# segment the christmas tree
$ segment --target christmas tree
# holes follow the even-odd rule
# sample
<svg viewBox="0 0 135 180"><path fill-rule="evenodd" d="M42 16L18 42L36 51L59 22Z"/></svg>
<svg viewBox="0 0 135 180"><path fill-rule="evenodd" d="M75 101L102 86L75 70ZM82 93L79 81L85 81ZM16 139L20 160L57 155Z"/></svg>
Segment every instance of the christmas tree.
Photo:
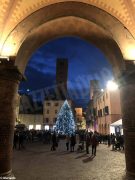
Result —
<svg viewBox="0 0 135 180"><path fill-rule="evenodd" d="M75 133L75 123L73 114L70 106L69 105L67 99L62 106L58 114L56 124L56 132L58 132L62 133L66 135L70 135Z"/></svg>

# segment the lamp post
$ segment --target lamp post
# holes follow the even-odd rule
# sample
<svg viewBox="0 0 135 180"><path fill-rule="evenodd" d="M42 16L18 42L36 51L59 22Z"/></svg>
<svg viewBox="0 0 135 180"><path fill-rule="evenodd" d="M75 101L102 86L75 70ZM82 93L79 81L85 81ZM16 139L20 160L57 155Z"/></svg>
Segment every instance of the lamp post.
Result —
<svg viewBox="0 0 135 180"><path fill-rule="evenodd" d="M116 91L118 88L118 86L115 81L112 80L111 82L111 80L107 82L107 89L110 91ZM107 132L106 133L107 128L106 119L106 113L107 115L106 110L106 106L104 107L105 121L105 135ZM105 97L104 99L104 105L105 103Z"/></svg>

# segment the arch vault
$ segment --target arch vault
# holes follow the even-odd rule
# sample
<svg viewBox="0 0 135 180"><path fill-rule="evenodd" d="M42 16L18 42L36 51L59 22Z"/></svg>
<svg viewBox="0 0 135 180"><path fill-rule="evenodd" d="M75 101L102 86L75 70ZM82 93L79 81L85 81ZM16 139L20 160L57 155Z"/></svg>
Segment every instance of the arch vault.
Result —
<svg viewBox="0 0 135 180"><path fill-rule="evenodd" d="M92 43L100 49L107 57L112 66L115 77L120 85L123 122L125 139L125 150L127 173L135 177L135 110L134 112L135 104L135 73L134 69L135 51L135 32L134 13L135 5L133 1L120 0L120 1L108 1L103 0L99 1L92 0L72 1L64 1L52 0L48 1L42 0L29 1L30 3L24 1L18 0L7 3L3 0L3 5L1 10L5 7L7 11L3 11L0 17L1 24L0 49L0 114L0 155L0 163L2 167L0 170L0 175L7 175L11 173L12 143L15 116L16 98L18 85L22 78L25 68L32 53L43 44L55 38L66 36L77 36ZM22 12L18 10L21 8Z"/></svg>

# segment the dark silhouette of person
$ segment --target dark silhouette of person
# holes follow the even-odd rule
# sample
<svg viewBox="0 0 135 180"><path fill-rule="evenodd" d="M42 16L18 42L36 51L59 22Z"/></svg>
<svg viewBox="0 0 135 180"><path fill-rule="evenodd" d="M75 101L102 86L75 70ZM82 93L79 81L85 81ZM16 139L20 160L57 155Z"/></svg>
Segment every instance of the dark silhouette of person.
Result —
<svg viewBox="0 0 135 180"><path fill-rule="evenodd" d="M111 143L111 137L109 133L107 138L108 142L108 147L110 147Z"/></svg>
<svg viewBox="0 0 135 180"><path fill-rule="evenodd" d="M124 136L122 134L120 137L120 147L123 151L124 149Z"/></svg>
<svg viewBox="0 0 135 180"><path fill-rule="evenodd" d="M16 131L15 130L14 134L13 147L13 149L17 149L18 139L18 132Z"/></svg>
<svg viewBox="0 0 135 180"><path fill-rule="evenodd" d="M24 135L23 131L20 131L19 134L19 150L23 148L24 148Z"/></svg>
<svg viewBox="0 0 135 180"><path fill-rule="evenodd" d="M95 155L96 157L96 150L98 143L98 141L97 136L95 131L94 134L93 133L91 141L92 145L92 155Z"/></svg>
<svg viewBox="0 0 135 180"><path fill-rule="evenodd" d="M112 150L115 150L116 138L114 134L112 134L111 137Z"/></svg>
<svg viewBox="0 0 135 180"><path fill-rule="evenodd" d="M56 150L57 142L56 133L54 132L52 136L52 144L51 151L55 151Z"/></svg>
<svg viewBox="0 0 135 180"><path fill-rule="evenodd" d="M87 131L86 136L86 153L89 154L89 147L91 143L91 140L90 135Z"/></svg>
<svg viewBox="0 0 135 180"><path fill-rule="evenodd" d="M76 143L76 139L74 135L72 134L70 138L70 152L74 152L74 148Z"/></svg>
<svg viewBox="0 0 135 180"><path fill-rule="evenodd" d="M70 137L67 135L66 138L66 148L68 152L69 149Z"/></svg>

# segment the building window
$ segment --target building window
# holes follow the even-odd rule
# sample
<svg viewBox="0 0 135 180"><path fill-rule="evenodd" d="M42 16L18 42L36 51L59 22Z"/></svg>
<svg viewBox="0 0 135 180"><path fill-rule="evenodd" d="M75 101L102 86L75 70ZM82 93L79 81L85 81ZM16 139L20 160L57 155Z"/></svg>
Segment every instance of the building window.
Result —
<svg viewBox="0 0 135 180"><path fill-rule="evenodd" d="M49 130L49 125L45 125L45 130Z"/></svg>
<svg viewBox="0 0 135 180"><path fill-rule="evenodd" d="M45 111L48 113L46 114L49 114L49 110Z"/></svg>
<svg viewBox="0 0 135 180"><path fill-rule="evenodd" d="M98 117L102 117L102 109L101 109L99 110L98 111Z"/></svg>
<svg viewBox="0 0 135 180"><path fill-rule="evenodd" d="M98 117L100 117L100 110L98 110Z"/></svg>
<svg viewBox="0 0 135 180"><path fill-rule="evenodd" d="M102 109L100 109L100 115L102 118Z"/></svg>
<svg viewBox="0 0 135 180"><path fill-rule="evenodd" d="M108 115L109 113L109 107L107 106L105 106L105 114Z"/></svg>
<svg viewBox="0 0 135 180"><path fill-rule="evenodd" d="M59 113L57 112L59 111L55 110L55 114Z"/></svg>
<svg viewBox="0 0 135 180"><path fill-rule="evenodd" d="M34 125L29 125L29 130L30 130L34 128Z"/></svg>
<svg viewBox="0 0 135 180"><path fill-rule="evenodd" d="M49 118L47 118L45 120L47 124L49 122Z"/></svg>
<svg viewBox="0 0 135 180"><path fill-rule="evenodd" d="M107 106L105 106L104 110L103 108L104 114L105 115L109 115L109 107Z"/></svg>
<svg viewBox="0 0 135 180"><path fill-rule="evenodd" d="M48 102L45 104L48 106L52 105Z"/></svg>
<svg viewBox="0 0 135 180"><path fill-rule="evenodd" d="M41 130L41 125L36 125L36 130Z"/></svg>
<svg viewBox="0 0 135 180"><path fill-rule="evenodd" d="M55 103L55 106L58 106L59 104L60 103Z"/></svg>
<svg viewBox="0 0 135 180"><path fill-rule="evenodd" d="M103 102L104 100L104 95L103 97Z"/></svg>
<svg viewBox="0 0 135 180"><path fill-rule="evenodd" d="M53 121L55 124L57 120L57 118L54 118Z"/></svg>

